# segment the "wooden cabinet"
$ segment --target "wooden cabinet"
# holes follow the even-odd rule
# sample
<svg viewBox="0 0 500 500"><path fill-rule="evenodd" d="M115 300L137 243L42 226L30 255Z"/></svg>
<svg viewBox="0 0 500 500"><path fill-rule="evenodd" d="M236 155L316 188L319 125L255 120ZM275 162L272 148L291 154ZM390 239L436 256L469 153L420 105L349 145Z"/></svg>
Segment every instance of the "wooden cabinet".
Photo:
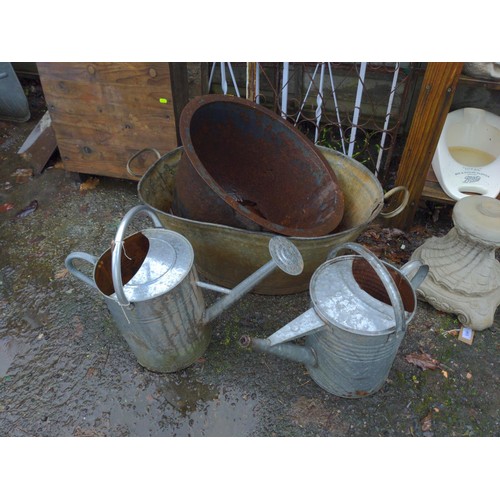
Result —
<svg viewBox="0 0 500 500"><path fill-rule="evenodd" d="M156 148L162 154L177 147L176 115L187 101L187 97L174 96L172 81L172 65L168 63L37 63L39 74L64 168L70 171L121 178L132 178L126 170L127 160L139 150L148 147ZM134 170L140 172L148 166L139 160L134 163ZM147 161L151 164L151 155Z"/></svg>

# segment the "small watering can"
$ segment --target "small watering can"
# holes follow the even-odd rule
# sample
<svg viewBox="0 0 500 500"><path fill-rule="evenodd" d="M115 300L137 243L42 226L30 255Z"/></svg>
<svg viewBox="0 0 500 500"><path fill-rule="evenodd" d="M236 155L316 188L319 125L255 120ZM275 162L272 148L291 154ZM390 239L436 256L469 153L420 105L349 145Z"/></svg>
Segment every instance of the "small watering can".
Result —
<svg viewBox="0 0 500 500"><path fill-rule="evenodd" d="M209 323L277 268L293 275L302 273L303 263L300 253L290 241L279 236L270 239L269 248L272 259L231 290L200 282L194 264L194 252L188 240L180 234L163 228L156 214L145 206L140 205L131 209L122 220L116 234L113 247L107 250L99 259L84 252L72 252L65 260L66 267L72 274L99 291L124 338L142 366L152 371L167 373L186 368L204 353L210 341ZM123 235L131 219L140 212L145 212L154 222L155 227L143 230L123 239ZM206 309L201 288L222 292L226 295ZM74 259L83 259L94 266L93 280L73 266Z"/></svg>
<svg viewBox="0 0 500 500"><path fill-rule="evenodd" d="M258 339L245 336L240 339L240 345L305 364L311 377L320 387L335 395L348 398L357 398L373 394L383 386L405 334L407 325L412 319L417 307L416 290L427 274L429 266L424 266L418 261L412 261L399 270L390 264L381 262L373 253L356 243L345 243L334 248L329 255L329 259L317 268L310 281L311 308L266 339ZM343 249L355 251L358 255L335 256ZM298 345L290 341L305 336L305 346Z"/></svg>

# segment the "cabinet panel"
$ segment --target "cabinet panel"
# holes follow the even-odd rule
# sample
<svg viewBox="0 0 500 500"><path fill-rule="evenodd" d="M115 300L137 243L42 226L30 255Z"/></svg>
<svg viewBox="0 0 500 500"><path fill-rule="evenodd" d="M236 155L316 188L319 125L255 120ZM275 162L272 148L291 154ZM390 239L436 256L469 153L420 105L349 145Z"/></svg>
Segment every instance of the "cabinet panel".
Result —
<svg viewBox="0 0 500 500"><path fill-rule="evenodd" d="M114 177L138 179L129 175L126 169L127 160L139 150L146 147L153 147L163 153L177 147L176 125L169 63L37 63L38 70L64 168L71 171ZM134 172L145 168L149 165L141 165L139 160L134 165Z"/></svg>

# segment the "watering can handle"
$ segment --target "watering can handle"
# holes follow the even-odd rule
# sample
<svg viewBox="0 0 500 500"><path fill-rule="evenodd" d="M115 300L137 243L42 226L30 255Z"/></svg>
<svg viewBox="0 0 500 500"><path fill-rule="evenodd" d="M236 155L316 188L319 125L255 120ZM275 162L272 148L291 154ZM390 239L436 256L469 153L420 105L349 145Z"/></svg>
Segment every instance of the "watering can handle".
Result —
<svg viewBox="0 0 500 500"><path fill-rule="evenodd" d="M395 333L405 332L406 324L403 304L402 299L392 277L380 260L370 251L361 245L353 242L346 242L348 243L341 244L331 250L328 256L328 259L335 257L339 251L347 249L356 252L370 264L381 280L387 292L394 310L395 318Z"/></svg>
<svg viewBox="0 0 500 500"><path fill-rule="evenodd" d="M93 288L98 289L94 281L94 280L85 275L74 267L73 262L74 259L81 259L86 261L95 266L97 262L97 258L87 253L81 252L73 252L68 255L65 260L65 265L69 272L76 277L80 279Z"/></svg>
<svg viewBox="0 0 500 500"><path fill-rule="evenodd" d="M408 262L400 268L400 272L408 278L413 289L416 290L424 280L428 273L429 269L429 265L424 265L422 261L418 260L413 260ZM410 279L410 274L412 276Z"/></svg>
<svg viewBox="0 0 500 500"><path fill-rule="evenodd" d="M157 149L150 147L146 148L144 148L140 150L131 156L127 162L126 166L127 172L131 175L135 177L142 177L142 174L138 174L132 171L130 167L131 162L136 158L145 152L150 151L154 153L157 157L157 160L161 158L161 154L159 153Z"/></svg>
<svg viewBox="0 0 500 500"><path fill-rule="evenodd" d="M397 186L388 191L384 196L384 202L388 200L392 196L398 192L403 191L404 193L404 197L399 207L390 212L386 213L381 212L379 215L382 218L388 219L394 217L400 213L405 209L407 204L409 200L409 190L404 186Z"/></svg>
<svg viewBox="0 0 500 500"><path fill-rule="evenodd" d="M140 212L145 212L152 220L155 227L159 228L163 227L157 215L149 208L143 205L138 205L128 211L122 220L119 226L115 237L111 263L113 284L119 304L122 306L128 306L131 302L127 299L123 288L123 284L121 272L121 260L123 241L123 236L132 218Z"/></svg>

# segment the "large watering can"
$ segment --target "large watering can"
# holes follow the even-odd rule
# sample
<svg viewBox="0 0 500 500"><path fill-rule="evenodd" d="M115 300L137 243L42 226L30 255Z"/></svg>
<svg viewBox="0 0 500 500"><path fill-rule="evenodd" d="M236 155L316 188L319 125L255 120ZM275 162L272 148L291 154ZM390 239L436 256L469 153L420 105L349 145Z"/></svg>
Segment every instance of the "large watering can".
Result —
<svg viewBox="0 0 500 500"><path fill-rule="evenodd" d="M429 266L424 266L418 261L409 262L399 270L390 264L381 262L373 253L356 243L345 243L336 247L330 252L329 257L313 274L310 284L311 308L266 339L251 338L247 336L240 338L240 345L259 351L269 353L305 364L311 377L320 387L335 395L348 398L357 398L373 394L383 386L405 334L407 325L413 317L417 306L415 291L427 274ZM357 255L335 256L342 250L353 250ZM305 336L305 345L298 345L291 341Z"/></svg>
<svg viewBox="0 0 500 500"><path fill-rule="evenodd" d="M72 252L65 260L66 267L72 274L100 292L121 333L141 365L152 371L168 373L182 369L190 365L204 353L210 341L209 323L277 268L289 274L300 274L303 267L302 257L296 247L284 237L277 236L270 240L269 247L272 259L231 290L199 281L194 262L194 252L188 240L178 233L164 229L155 213L147 207L139 205L131 209L122 220L117 231L113 246L98 258L83 252ZM124 233L132 218L140 212L145 212L152 220L155 227L142 230L124 239ZM226 294L206 310L201 288L214 290ZM76 269L73 263L74 259L81 259L93 265L93 279Z"/></svg>

